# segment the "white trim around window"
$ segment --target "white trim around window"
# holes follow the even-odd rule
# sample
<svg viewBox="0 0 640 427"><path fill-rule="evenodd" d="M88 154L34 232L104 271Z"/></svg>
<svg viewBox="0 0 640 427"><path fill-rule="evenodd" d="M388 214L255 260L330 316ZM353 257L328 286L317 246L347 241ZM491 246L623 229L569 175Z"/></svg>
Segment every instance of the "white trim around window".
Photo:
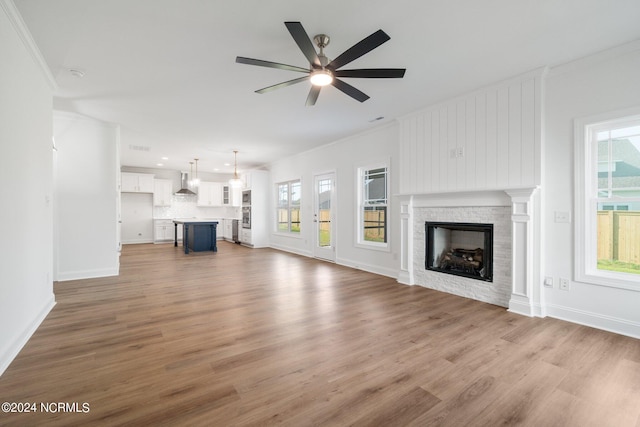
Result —
<svg viewBox="0 0 640 427"><path fill-rule="evenodd" d="M276 214L275 232L298 237L300 236L301 222L301 180L297 179L291 181L281 182L276 184Z"/></svg>
<svg viewBox="0 0 640 427"><path fill-rule="evenodd" d="M385 159L385 161L375 162L358 167L356 171L357 198L356 205L356 246L364 248L385 251L390 251L389 237L389 232L391 204L391 198L389 197L390 161ZM365 211L373 213L368 217L377 216L377 226L372 226L371 234L368 238L365 234L366 227L365 222ZM369 184L379 184L374 188L369 188ZM381 241L376 241L374 236L380 236ZM381 228L382 231L378 230L376 233L376 228ZM382 182L384 182L383 186L378 185ZM380 218L382 218L382 224L380 224ZM370 222L374 220L369 218Z"/></svg>
<svg viewBox="0 0 640 427"><path fill-rule="evenodd" d="M640 107L623 110L578 119L574 121L575 195L575 214L574 245L575 257L574 268L575 280L584 283L640 291L640 275L603 270L597 268L597 222L598 202L604 202L598 198L598 147L596 134L604 130L640 123ZM611 203L631 200L610 198Z"/></svg>

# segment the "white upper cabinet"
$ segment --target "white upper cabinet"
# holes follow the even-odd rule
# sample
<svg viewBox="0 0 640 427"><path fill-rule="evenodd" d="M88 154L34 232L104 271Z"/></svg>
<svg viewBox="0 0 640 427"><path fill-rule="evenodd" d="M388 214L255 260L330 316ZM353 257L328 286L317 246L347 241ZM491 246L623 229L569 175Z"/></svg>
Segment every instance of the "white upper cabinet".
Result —
<svg viewBox="0 0 640 427"><path fill-rule="evenodd" d="M170 206L172 201L173 187L173 181L165 179L154 179L154 185L153 200L154 206Z"/></svg>
<svg viewBox="0 0 640 427"><path fill-rule="evenodd" d="M209 207L218 206L223 206L223 184L219 182L200 182L198 187L197 206Z"/></svg>
<svg viewBox="0 0 640 427"><path fill-rule="evenodd" d="M148 193L154 193L154 174L149 174L122 172L121 175L121 192Z"/></svg>
<svg viewBox="0 0 640 427"><path fill-rule="evenodd" d="M244 173L240 175L240 178L242 182L242 189L250 189L251 187L251 173Z"/></svg>
<svg viewBox="0 0 640 427"><path fill-rule="evenodd" d="M230 206L237 207L241 206L242 187L233 187L227 184L223 184L223 206Z"/></svg>

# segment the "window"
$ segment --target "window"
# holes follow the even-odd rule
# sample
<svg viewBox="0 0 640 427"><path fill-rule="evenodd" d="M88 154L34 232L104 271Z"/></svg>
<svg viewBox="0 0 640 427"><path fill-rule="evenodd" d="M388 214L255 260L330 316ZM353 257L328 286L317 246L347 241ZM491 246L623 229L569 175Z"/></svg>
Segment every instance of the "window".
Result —
<svg viewBox="0 0 640 427"><path fill-rule="evenodd" d="M366 167L358 169L359 183L358 231L358 243L361 244L386 248L388 240L388 170L387 166L383 164L370 167Z"/></svg>
<svg viewBox="0 0 640 427"><path fill-rule="evenodd" d="M300 233L300 208L301 182L299 180L276 184L278 193L277 210L277 231L281 232Z"/></svg>
<svg viewBox="0 0 640 427"><path fill-rule="evenodd" d="M640 114L621 118L605 117L599 120L583 120L576 123L576 185L576 279L590 283L636 289L640 286Z"/></svg>

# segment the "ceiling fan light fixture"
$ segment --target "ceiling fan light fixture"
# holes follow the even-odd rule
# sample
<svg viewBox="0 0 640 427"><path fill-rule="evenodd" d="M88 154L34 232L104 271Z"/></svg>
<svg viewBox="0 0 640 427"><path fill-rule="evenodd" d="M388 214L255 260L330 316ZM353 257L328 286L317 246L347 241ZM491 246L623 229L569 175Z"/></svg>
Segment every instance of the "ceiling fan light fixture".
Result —
<svg viewBox="0 0 640 427"><path fill-rule="evenodd" d="M315 71L311 73L310 80L312 85L317 86L327 86L333 82L333 74L328 70L324 69L320 69Z"/></svg>

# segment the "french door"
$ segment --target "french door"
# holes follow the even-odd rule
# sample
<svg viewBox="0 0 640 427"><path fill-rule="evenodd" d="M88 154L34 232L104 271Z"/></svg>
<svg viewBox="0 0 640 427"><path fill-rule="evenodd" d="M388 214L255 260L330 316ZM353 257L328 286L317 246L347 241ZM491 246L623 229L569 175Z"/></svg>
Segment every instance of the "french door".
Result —
<svg viewBox="0 0 640 427"><path fill-rule="evenodd" d="M334 218L335 206L335 173L331 172L314 176L314 216L313 220L314 228L314 257L328 261L335 262L335 222Z"/></svg>

